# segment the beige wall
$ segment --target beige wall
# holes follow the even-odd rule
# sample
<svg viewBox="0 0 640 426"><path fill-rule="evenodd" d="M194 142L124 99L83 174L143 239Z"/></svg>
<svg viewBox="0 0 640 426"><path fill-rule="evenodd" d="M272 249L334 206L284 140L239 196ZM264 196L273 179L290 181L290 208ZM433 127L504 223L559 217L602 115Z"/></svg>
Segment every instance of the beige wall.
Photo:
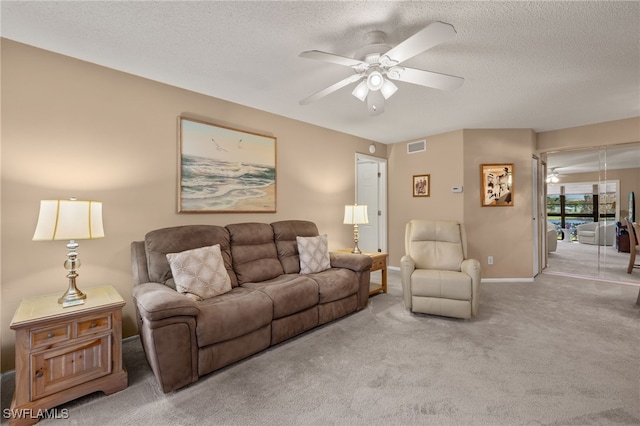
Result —
<svg viewBox="0 0 640 426"><path fill-rule="evenodd" d="M457 131L426 138L426 151L407 155L406 143L391 144L388 148L388 173L389 227L388 231L389 265L399 267L401 258L404 253L404 239L406 223L412 219L438 219L463 221L464 193L451 193L451 187L464 185L463 140L463 131ZM412 190L413 175L430 174L430 197L413 197Z"/></svg>
<svg viewBox="0 0 640 426"><path fill-rule="evenodd" d="M541 153L545 153L579 148L598 147L608 145L638 142L640 141L640 117L625 119L551 131L541 132L537 134L537 150Z"/></svg>
<svg viewBox="0 0 640 426"><path fill-rule="evenodd" d="M517 130L462 130L426 138L427 151L408 155L405 142L389 145L389 239L390 265L398 267L404 251L404 229L407 222L413 218L456 220L464 223L468 234L468 255L482 261L482 278L531 278L533 273L532 228L531 158L535 147L535 133L529 129ZM480 207L480 164L501 163L514 163L515 176L514 207ZM411 190L412 177L416 174L431 174L431 196L427 198L413 198ZM452 186L463 186L463 193L451 193ZM487 264L487 256L494 256L494 262L491 266Z"/></svg>
<svg viewBox="0 0 640 426"><path fill-rule="evenodd" d="M480 260L483 278L508 278L529 279L533 277L532 167L532 155L535 145L535 133L529 129L514 129L510 130L464 130L465 193L464 220L468 236L469 256ZM514 205L510 207L480 207L480 165L493 163L514 163ZM494 260L493 266L487 264L487 256L493 256Z"/></svg>
<svg viewBox="0 0 640 426"><path fill-rule="evenodd" d="M246 221L268 222L295 218L315 221L321 232L329 234L330 248L352 246L352 228L342 224L344 205L354 201L354 152L368 152L369 141L151 81L2 39L1 220L1 297L2 372L14 367L14 332L8 327L19 301L24 297L63 292L67 286L63 265L66 255L65 242L31 242L41 199L75 197L102 200L106 238L80 242L79 252L82 263L77 284L82 288L108 283L114 285L127 302L124 311L124 336L136 334L131 292L132 284L129 259L130 241L142 239L147 231L160 227L199 223L220 225ZM277 214L178 214L176 209L177 177L177 118L181 115L277 137ZM386 158L386 146L377 144L377 154Z"/></svg>

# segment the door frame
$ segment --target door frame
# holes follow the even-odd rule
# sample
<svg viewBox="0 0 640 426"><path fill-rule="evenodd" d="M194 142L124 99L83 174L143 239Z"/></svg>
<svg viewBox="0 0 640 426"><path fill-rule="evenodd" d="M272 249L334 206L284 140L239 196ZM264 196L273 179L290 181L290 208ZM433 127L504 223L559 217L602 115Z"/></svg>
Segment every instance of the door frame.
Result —
<svg viewBox="0 0 640 426"><path fill-rule="evenodd" d="M380 219L378 222L379 226L378 233L380 245L379 249L383 252L387 252L388 242L388 234L387 230L388 226L387 188L387 159L356 152L354 161L355 175L355 202L358 202L358 162L361 160L371 161L379 164L379 171L378 202L380 209L378 214Z"/></svg>

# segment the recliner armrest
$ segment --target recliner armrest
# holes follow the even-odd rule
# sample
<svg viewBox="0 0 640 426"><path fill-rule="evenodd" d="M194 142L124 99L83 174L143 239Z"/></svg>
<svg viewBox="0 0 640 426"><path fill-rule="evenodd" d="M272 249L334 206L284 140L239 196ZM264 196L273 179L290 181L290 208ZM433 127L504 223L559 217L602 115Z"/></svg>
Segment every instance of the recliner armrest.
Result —
<svg viewBox="0 0 640 426"><path fill-rule="evenodd" d="M475 259L464 259L461 264L461 271L465 273L471 277L472 283L472 316L475 316L477 314L479 303L479 290L481 279L481 266L479 260Z"/></svg>
<svg viewBox="0 0 640 426"><path fill-rule="evenodd" d="M403 293L403 298L404 304L406 309L410 311L412 308L410 282L411 284L411 276L415 269L415 261L408 255L404 255L401 259L401 282Z"/></svg>
<svg viewBox="0 0 640 426"><path fill-rule="evenodd" d="M352 270L356 272L364 272L371 269L373 261L371 257L367 255L357 254L343 254L331 252L330 255L330 261L331 267L338 268L344 268Z"/></svg>
<svg viewBox="0 0 640 426"><path fill-rule="evenodd" d="M152 321L156 321L167 318L177 316L196 316L200 311L195 301L184 295L160 283L147 283L138 285L133 288L132 294L140 315L145 319Z"/></svg>
<svg viewBox="0 0 640 426"><path fill-rule="evenodd" d="M481 269L480 262L476 259L465 259L461 264L461 271L467 274L472 277L480 277L480 273Z"/></svg>

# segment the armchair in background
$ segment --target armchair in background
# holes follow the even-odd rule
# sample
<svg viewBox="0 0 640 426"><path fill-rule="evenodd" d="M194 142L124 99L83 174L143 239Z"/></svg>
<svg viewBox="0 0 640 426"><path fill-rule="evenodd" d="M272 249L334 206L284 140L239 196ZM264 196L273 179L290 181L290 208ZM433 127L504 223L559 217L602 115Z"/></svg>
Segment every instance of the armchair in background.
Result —
<svg viewBox="0 0 640 426"><path fill-rule="evenodd" d="M553 252L557 250L557 238L558 234L557 231L557 227L554 223L550 222L547 222L547 252Z"/></svg>
<svg viewBox="0 0 640 426"><path fill-rule="evenodd" d="M579 243L606 246L610 246L614 245L616 232L616 226L614 221L608 222L595 222L582 224L576 226L577 236Z"/></svg>
<svg viewBox="0 0 640 426"><path fill-rule="evenodd" d="M475 259L467 259L467 244L464 226L454 221L420 220L412 220L406 225L405 242L405 254L401 260L401 280L405 307L413 312L468 319L477 314L479 302L480 276L481 271L480 262Z"/></svg>

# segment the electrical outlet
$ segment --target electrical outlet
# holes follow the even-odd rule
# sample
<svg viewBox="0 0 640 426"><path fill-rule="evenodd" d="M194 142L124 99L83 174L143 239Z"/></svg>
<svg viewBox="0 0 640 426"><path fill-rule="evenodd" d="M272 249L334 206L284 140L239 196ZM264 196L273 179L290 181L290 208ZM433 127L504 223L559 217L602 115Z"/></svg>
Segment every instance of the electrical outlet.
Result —
<svg viewBox="0 0 640 426"><path fill-rule="evenodd" d="M493 265L493 256L488 256L488 260L487 261L488 265Z"/></svg>

